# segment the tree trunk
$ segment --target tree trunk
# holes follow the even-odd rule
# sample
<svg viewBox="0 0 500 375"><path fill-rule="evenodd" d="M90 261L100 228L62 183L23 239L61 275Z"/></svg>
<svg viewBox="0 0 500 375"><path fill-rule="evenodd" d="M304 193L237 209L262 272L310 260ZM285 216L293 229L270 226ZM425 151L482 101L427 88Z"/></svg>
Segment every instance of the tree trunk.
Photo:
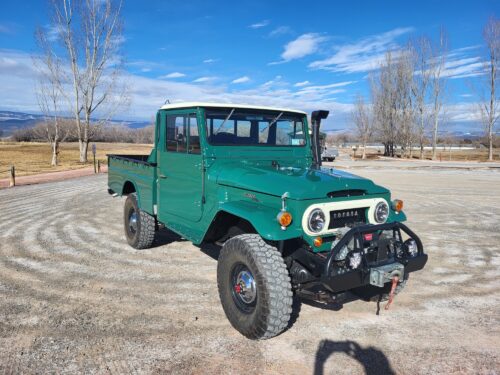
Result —
<svg viewBox="0 0 500 375"><path fill-rule="evenodd" d="M89 140L79 140L80 159L80 162L83 163L87 163L88 160L87 156Z"/></svg>
<svg viewBox="0 0 500 375"><path fill-rule="evenodd" d="M436 160L436 147L437 143L438 127L438 121L437 114L434 120L433 138L432 147L432 160Z"/></svg>
<svg viewBox="0 0 500 375"><path fill-rule="evenodd" d="M362 159L366 159L366 142L363 143L363 148Z"/></svg>
<svg viewBox="0 0 500 375"><path fill-rule="evenodd" d="M56 141L55 139L52 143L52 157L51 166L57 166L58 164L59 143L57 140Z"/></svg>
<svg viewBox="0 0 500 375"><path fill-rule="evenodd" d="M490 129L489 136L489 150L488 161L493 161L493 138L492 129Z"/></svg>

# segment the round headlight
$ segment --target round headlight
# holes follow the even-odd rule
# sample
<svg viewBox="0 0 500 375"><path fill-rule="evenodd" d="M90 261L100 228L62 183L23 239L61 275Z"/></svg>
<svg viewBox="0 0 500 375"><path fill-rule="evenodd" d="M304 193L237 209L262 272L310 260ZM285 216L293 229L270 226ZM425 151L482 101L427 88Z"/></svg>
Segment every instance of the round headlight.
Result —
<svg viewBox="0 0 500 375"><path fill-rule="evenodd" d="M322 231L325 225L325 216L324 212L320 209L314 209L310 214L308 220L308 227L311 232L318 233Z"/></svg>
<svg viewBox="0 0 500 375"><path fill-rule="evenodd" d="M386 222L389 214L389 208L388 204L384 201L382 201L377 204L374 211L374 218L377 223L381 224Z"/></svg>

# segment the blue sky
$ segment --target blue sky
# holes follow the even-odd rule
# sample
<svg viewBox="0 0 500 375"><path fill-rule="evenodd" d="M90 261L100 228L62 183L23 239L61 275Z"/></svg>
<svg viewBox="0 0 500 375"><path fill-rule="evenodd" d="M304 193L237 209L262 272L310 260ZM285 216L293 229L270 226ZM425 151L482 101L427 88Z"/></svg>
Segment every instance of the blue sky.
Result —
<svg viewBox="0 0 500 375"><path fill-rule="evenodd" d="M406 43L409 37L424 35L437 39L440 27L445 27L449 37L448 76L446 102L448 127L461 129L478 127L472 105L477 99L471 86L479 86L484 55L482 29L489 16L500 12L499 1L353 1L345 2L308 1L137 1L125 0L123 9L124 29L123 53L127 62L125 76L130 87L131 105L120 114L120 118L149 120L164 101L221 101L285 106L310 111L318 108L332 110L326 128L339 129L347 127L354 97L359 93L368 97L367 74L376 68L385 51ZM36 53L33 35L37 25L48 27L48 2L3 0L0 5L0 88L0 109L38 112L34 91L36 73L31 63L31 54Z"/></svg>

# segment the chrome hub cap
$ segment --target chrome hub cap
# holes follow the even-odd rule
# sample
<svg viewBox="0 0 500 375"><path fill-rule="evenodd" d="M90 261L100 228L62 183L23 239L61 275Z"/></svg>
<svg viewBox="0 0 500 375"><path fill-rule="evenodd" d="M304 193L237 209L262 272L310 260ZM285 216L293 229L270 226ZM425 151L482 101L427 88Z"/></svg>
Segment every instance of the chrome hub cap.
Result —
<svg viewBox="0 0 500 375"><path fill-rule="evenodd" d="M129 219L128 221L129 225L129 229L132 234L135 234L137 230L137 214L135 210L132 210L129 215Z"/></svg>
<svg viewBox="0 0 500 375"><path fill-rule="evenodd" d="M252 274L246 269L242 269L238 274L235 281L234 288L235 293L237 298L246 304L250 304L254 302L256 298L256 288L255 281Z"/></svg>

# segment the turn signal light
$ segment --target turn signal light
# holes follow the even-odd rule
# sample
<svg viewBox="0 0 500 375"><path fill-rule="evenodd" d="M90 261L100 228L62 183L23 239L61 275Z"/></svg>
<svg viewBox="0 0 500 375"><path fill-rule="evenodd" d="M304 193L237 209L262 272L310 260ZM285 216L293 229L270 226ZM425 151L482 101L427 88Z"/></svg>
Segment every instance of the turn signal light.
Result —
<svg viewBox="0 0 500 375"><path fill-rule="evenodd" d="M399 212L403 210L403 201L397 199L392 201L392 207L394 211Z"/></svg>
<svg viewBox="0 0 500 375"><path fill-rule="evenodd" d="M292 216L289 212L285 211L281 211L277 216L277 220L282 227L286 227L290 225L292 221Z"/></svg>
<svg viewBox="0 0 500 375"><path fill-rule="evenodd" d="M321 237L316 237L313 242L315 247L320 247L322 245L323 241Z"/></svg>

